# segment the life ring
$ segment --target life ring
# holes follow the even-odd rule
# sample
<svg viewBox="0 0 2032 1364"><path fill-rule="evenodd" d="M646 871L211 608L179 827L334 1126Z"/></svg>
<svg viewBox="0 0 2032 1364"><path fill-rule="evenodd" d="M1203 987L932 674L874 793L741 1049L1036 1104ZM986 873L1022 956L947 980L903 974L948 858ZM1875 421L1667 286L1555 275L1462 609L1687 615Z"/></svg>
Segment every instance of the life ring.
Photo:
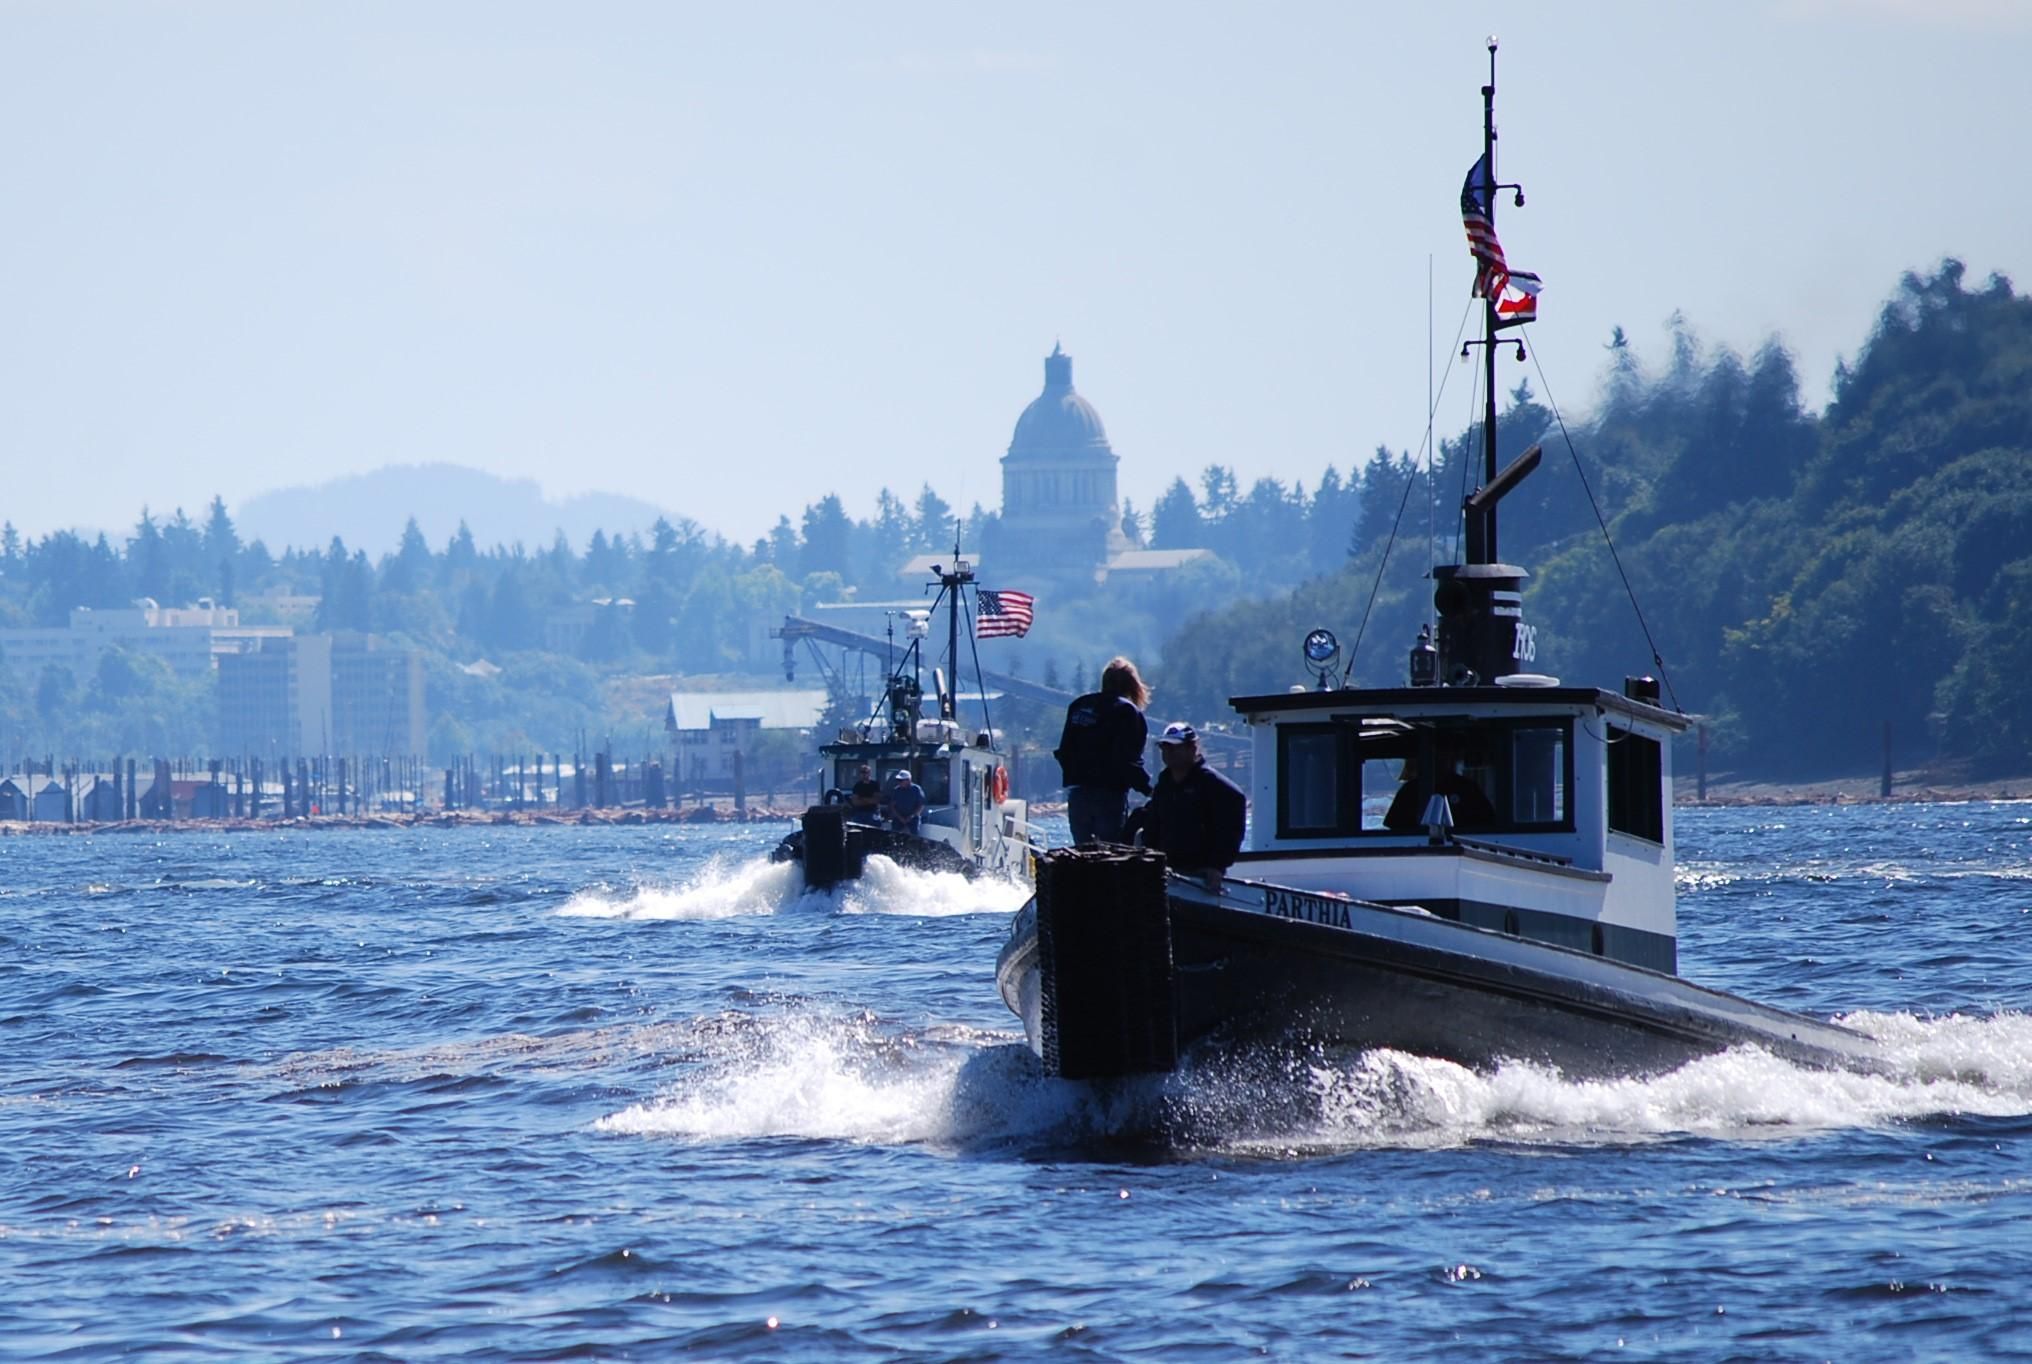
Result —
<svg viewBox="0 0 2032 1364"><path fill-rule="evenodd" d="M994 802L998 804L1006 800L1009 792L1009 781L1007 769L998 764L993 771L991 779L991 794Z"/></svg>

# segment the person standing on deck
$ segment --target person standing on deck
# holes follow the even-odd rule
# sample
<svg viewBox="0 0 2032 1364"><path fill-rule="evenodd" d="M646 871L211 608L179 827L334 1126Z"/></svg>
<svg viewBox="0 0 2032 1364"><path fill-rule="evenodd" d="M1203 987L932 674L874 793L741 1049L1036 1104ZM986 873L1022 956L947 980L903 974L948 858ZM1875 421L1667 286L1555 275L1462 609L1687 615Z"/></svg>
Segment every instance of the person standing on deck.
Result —
<svg viewBox="0 0 2032 1364"><path fill-rule="evenodd" d="M1198 745L1196 731L1186 723L1169 724L1158 741L1163 766L1152 799L1128 817L1129 832L1141 832L1146 846L1164 853L1171 869L1200 878L1209 890L1219 893L1224 873L1236 860L1245 836L1247 801L1239 787L1207 765Z"/></svg>
<svg viewBox="0 0 2032 1364"><path fill-rule="evenodd" d="M1131 660L1117 656L1104 667L1099 691L1079 697L1068 707L1060 744L1054 754L1061 766L1068 802L1068 816L1074 844L1123 841L1128 791L1150 794L1151 782L1142 758L1149 731L1143 712L1150 694Z"/></svg>
<svg viewBox="0 0 2032 1364"><path fill-rule="evenodd" d="M918 835L927 802L926 793L914 780L910 771L900 767L892 775L884 806L893 832Z"/></svg>
<svg viewBox="0 0 2032 1364"><path fill-rule="evenodd" d="M874 776L872 765L864 762L858 766L856 781L851 789L850 804L853 814L871 820L877 817L882 800L881 788Z"/></svg>

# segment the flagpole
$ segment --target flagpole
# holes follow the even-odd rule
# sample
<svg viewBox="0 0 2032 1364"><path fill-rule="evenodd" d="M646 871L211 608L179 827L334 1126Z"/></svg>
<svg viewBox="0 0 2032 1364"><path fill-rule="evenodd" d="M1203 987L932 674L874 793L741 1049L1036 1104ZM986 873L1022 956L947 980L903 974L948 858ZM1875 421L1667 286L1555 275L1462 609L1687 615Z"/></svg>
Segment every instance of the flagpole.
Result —
<svg viewBox="0 0 2032 1364"><path fill-rule="evenodd" d="M1484 340L1485 386L1483 486L1491 485L1497 477L1497 451L1496 340L1500 289L1484 290ZM1492 240L1495 236L1497 170L1493 113L1498 42L1492 34L1486 43L1489 56L1489 82L1481 89L1484 100L1484 154L1487 171L1485 210ZM1495 504L1491 502L1481 513L1483 520L1481 541L1486 563L1499 563Z"/></svg>

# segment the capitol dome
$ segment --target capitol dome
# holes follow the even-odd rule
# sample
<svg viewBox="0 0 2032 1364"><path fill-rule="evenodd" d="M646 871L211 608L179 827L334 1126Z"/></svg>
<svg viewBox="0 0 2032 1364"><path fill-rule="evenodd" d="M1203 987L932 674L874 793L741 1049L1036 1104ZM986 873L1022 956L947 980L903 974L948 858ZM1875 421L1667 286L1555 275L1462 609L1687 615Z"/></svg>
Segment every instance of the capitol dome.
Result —
<svg viewBox="0 0 2032 1364"><path fill-rule="evenodd" d="M991 552L997 560L1023 564L1039 578L1091 579L1102 571L1111 554L1128 546L1122 530L1117 491L1118 456L1112 451L1098 412L1072 388L1071 358L1057 345L1045 361L1045 388L1020 414L1007 453L1001 458L1003 497Z"/></svg>
<svg viewBox="0 0 2032 1364"><path fill-rule="evenodd" d="M1027 406L1017 420L1007 455L1015 460L1086 455L1112 455L1102 421L1096 409L1072 388L1071 359L1057 345L1045 361L1045 385L1042 393Z"/></svg>

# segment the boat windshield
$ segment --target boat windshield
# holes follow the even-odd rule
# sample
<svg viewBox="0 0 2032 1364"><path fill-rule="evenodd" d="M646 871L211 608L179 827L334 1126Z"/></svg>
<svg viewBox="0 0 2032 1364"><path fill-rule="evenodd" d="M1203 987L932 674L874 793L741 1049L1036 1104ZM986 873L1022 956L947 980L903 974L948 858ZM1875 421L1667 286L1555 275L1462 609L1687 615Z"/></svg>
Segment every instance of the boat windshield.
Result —
<svg viewBox="0 0 2032 1364"><path fill-rule="evenodd" d="M877 777L886 790L896 770L908 770L925 793L929 805L935 806L951 804L949 763L946 759L926 757L913 763L900 759L887 759L877 762Z"/></svg>
<svg viewBox="0 0 2032 1364"><path fill-rule="evenodd" d="M927 756L913 761L900 758L873 759L854 757L838 759L834 766L836 790L849 793L857 781L859 768L863 762L870 762L874 769L874 777L886 791L894 771L907 768L925 792L929 805L951 804L949 764L947 759Z"/></svg>
<svg viewBox="0 0 2032 1364"><path fill-rule="evenodd" d="M1447 796L1454 828L1462 832L1522 832L1571 830L1572 741L1570 717L1433 720L1412 725L1339 722L1279 725L1278 837L1323 838L1353 834L1422 833L1431 795Z"/></svg>

